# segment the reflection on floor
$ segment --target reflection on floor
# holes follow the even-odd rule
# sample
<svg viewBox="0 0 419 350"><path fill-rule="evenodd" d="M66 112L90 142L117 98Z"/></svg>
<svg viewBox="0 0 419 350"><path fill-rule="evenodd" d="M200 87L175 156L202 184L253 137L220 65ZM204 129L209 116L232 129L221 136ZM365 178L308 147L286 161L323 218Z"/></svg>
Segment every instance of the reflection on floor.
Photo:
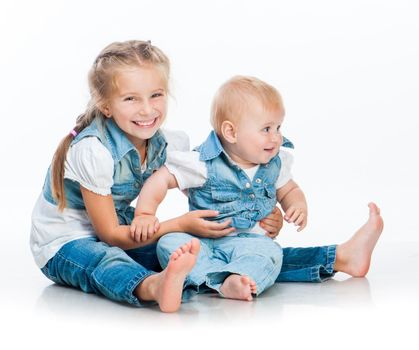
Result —
<svg viewBox="0 0 419 350"><path fill-rule="evenodd" d="M339 345L339 349L359 346L360 337L364 337L363 344L372 346L394 344L401 348L416 344L417 323L407 320L413 315L416 319L419 312L419 275L416 270L419 265L419 244L404 244L400 243L378 248L374 256L374 263L367 278L352 278L343 274L337 274L334 279L321 284L299 283L276 284L253 302L246 302L223 299L213 294L199 295L183 305L177 314L162 314L155 305L147 308L137 308L113 302L92 294L86 294L74 289L51 284L37 270L25 291L21 278L3 290L2 313L11 332L7 332L4 339L13 338L13 342L25 342L46 331L50 340L57 342L67 338L95 345L98 340L94 334L103 334L99 342L106 348L132 345L132 334L141 338L146 334L158 338L159 343L169 346L176 337L183 336L197 342L203 337L214 337L214 332L226 342L248 348L258 347L262 342L290 344L296 341L313 348L313 338L318 345L327 340L345 339L344 343ZM11 295L20 297L19 306L9 302ZM22 329L26 330L26 337L20 334ZM63 347L74 348L70 342ZM237 340L233 335L241 335ZM153 344L150 338L147 344ZM44 343L40 348L45 349Z"/></svg>
<svg viewBox="0 0 419 350"><path fill-rule="evenodd" d="M249 317L253 318L280 317L288 306L299 307L309 306L324 307L331 307L344 310L350 308L369 308L374 307L370 284L367 278L349 278L343 281L333 280L321 284L291 283L277 284L259 297L253 302L246 302L223 299L214 294L197 295L190 302L183 304L179 313L186 324L194 321L195 317L199 314L201 320L210 320L216 317L219 321L233 319L241 321ZM99 296L82 293L74 289L52 284L43 289L42 293L38 299L35 308L40 313L52 314L58 317L64 315L83 319L85 317L101 319L112 317L117 313L122 317L139 317L139 314L147 313L147 324L153 316L160 320L165 317L159 312L157 306L140 310L123 304L113 303Z"/></svg>

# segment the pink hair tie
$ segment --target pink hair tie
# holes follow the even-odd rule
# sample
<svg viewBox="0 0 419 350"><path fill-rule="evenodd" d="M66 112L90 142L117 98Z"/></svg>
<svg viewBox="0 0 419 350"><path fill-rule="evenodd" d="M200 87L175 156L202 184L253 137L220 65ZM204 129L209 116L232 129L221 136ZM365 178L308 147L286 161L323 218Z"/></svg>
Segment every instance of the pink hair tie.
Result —
<svg viewBox="0 0 419 350"><path fill-rule="evenodd" d="M70 131L70 134L74 136L72 137L76 137L78 133L77 133L74 129Z"/></svg>

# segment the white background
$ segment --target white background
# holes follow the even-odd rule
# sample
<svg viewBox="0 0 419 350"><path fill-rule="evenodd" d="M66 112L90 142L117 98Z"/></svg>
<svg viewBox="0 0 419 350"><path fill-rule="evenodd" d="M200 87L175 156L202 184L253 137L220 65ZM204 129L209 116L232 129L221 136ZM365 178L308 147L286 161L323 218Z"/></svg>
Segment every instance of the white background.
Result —
<svg viewBox="0 0 419 350"><path fill-rule="evenodd" d="M26 318L16 311L29 294L36 297L48 283L35 268L28 246L31 209L41 189L45 173L58 142L73 126L77 115L83 112L88 101L87 72L99 51L110 42L134 39L150 40L168 54L172 63L172 98L166 127L187 131L193 145L200 143L210 130L209 107L213 94L221 83L235 74L254 75L276 86L283 96L287 112L283 132L296 145L294 177L305 191L309 205L309 226L300 234L291 227L285 228L278 241L285 246L305 246L343 242L367 217L367 203L373 199L381 207L385 222L385 231L377 247L396 255L400 253L391 249L399 244L415 244L419 242L416 199L419 194L418 178L419 86L419 7L415 1L263 1L117 1L99 0L79 2L71 1L1 1L0 8L0 27L1 175L0 188L2 197L0 261L2 274L0 295L7 306L4 320ZM173 191L160 210L162 218L174 216L187 210L186 199ZM37 323L32 313L27 324ZM28 301L24 307L32 307Z"/></svg>

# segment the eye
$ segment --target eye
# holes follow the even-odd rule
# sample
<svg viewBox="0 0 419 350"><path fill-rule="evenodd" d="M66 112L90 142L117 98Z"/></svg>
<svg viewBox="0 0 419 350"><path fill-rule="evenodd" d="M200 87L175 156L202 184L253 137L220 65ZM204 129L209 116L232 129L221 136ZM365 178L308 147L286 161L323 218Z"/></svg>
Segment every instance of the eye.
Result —
<svg viewBox="0 0 419 350"><path fill-rule="evenodd" d="M266 127L261 130L264 132L269 132L270 130L270 126Z"/></svg>
<svg viewBox="0 0 419 350"><path fill-rule="evenodd" d="M280 124L277 128L277 131L279 134L281 126Z"/></svg>
<svg viewBox="0 0 419 350"><path fill-rule="evenodd" d="M159 93L155 93L150 97L155 98L157 98L163 96L164 96L164 94L160 92Z"/></svg>
<svg viewBox="0 0 419 350"><path fill-rule="evenodd" d="M131 96L127 96L129 97L124 98L124 101L135 101L135 97Z"/></svg>

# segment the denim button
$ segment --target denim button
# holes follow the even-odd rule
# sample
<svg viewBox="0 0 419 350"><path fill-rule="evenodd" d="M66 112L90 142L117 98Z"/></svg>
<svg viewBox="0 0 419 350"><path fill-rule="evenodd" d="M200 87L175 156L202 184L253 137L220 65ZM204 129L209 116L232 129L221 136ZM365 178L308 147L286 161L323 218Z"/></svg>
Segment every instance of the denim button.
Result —
<svg viewBox="0 0 419 350"><path fill-rule="evenodd" d="M140 186L140 185L137 181L134 185L135 188L139 188Z"/></svg>
<svg viewBox="0 0 419 350"><path fill-rule="evenodd" d="M250 188L251 186L251 184L250 183L246 183L245 186L246 188Z"/></svg>
<svg viewBox="0 0 419 350"><path fill-rule="evenodd" d="M262 181L260 178L258 178L254 181L256 181L256 183L260 184Z"/></svg>
<svg viewBox="0 0 419 350"><path fill-rule="evenodd" d="M252 199L256 198L255 197L255 195L253 193L248 196Z"/></svg>

